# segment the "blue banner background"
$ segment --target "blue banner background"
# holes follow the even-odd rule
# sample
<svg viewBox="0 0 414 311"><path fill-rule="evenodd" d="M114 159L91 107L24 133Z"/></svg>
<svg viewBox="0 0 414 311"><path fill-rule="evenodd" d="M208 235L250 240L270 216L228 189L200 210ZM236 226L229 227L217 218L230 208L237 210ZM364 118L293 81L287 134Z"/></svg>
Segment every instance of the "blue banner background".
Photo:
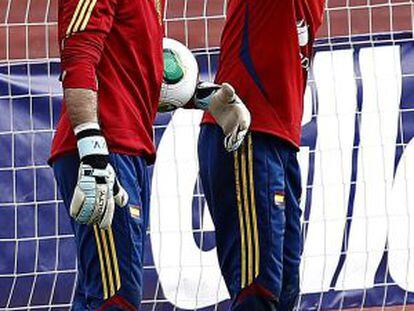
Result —
<svg viewBox="0 0 414 311"><path fill-rule="evenodd" d="M11 308L25 307L28 303L32 291L31 306L41 306L58 305L51 310L67 310L75 280L76 263L74 243L67 213L62 203L58 199L52 173L46 162L49 154L50 143L60 110L61 95L57 78L59 74L59 62L29 63L0 66L0 270L0 308L5 308L7 304ZM387 306L414 303L414 293L408 293L396 285L387 271L387 252L384 252L383 258L377 271L375 281L377 285L372 289L337 292L333 290L323 293L307 294L301 297L300 309L306 310L369 306ZM401 107L401 120L397 144L396 167L403 151L403 145L408 143L414 136L414 43L400 41L403 77ZM158 277L151 254L150 239L148 235L144 279L145 285L143 310L152 310L155 298L158 310L176 310L172 304L166 300L159 285ZM304 125L302 145L314 150L317 137L317 88L311 84L315 103L314 116L309 124ZM156 145L158 144L171 117L170 113L157 116L154 133ZM203 250L214 248L214 233L206 232L204 237ZM200 208L193 207L193 229L200 228ZM206 55L200 55L198 59L202 72L208 72L208 63ZM352 46L355 50L355 68L358 69L358 50L366 45L354 42ZM346 245L344 245L344 253L337 267L338 274L346 257ZM349 43L338 40L336 48L349 48ZM219 304L218 310L226 310L229 302ZM194 234L194 238L199 246L200 234ZM358 93L363 92L361 84L357 81ZM197 310L215 310L214 306ZM215 56L213 62L213 70L218 60ZM305 210L305 220L309 215L309 210ZM312 157L309 172L313 170ZM352 215L352 203L348 214ZM355 141L358 145L358 136Z"/></svg>

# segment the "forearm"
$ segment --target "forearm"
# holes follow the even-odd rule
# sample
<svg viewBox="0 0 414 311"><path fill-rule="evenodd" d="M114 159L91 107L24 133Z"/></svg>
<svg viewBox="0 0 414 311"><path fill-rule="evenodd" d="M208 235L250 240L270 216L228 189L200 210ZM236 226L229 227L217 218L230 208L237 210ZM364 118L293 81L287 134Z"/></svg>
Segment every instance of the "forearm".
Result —
<svg viewBox="0 0 414 311"><path fill-rule="evenodd" d="M101 133L97 115L97 93L91 90L78 88L66 88L64 91L68 115L71 122L74 133L78 140L77 145L80 158L83 163L88 164L95 168L100 168L104 169L108 163L108 151L105 140Z"/></svg>
<svg viewBox="0 0 414 311"><path fill-rule="evenodd" d="M66 103L68 113L73 129L82 124L89 123L98 123L97 110L97 92L87 89L75 88L65 88L64 91L64 96Z"/></svg>
<svg viewBox="0 0 414 311"><path fill-rule="evenodd" d="M88 33L81 33L75 37L71 37L66 40L66 44L61 56L62 76L62 83L64 91L64 98L66 103L68 115L74 130L78 125L92 122L97 123L97 92L98 88L96 68L101 56L101 46L95 42L103 42L102 36Z"/></svg>
<svg viewBox="0 0 414 311"><path fill-rule="evenodd" d="M61 53L62 83L64 91L64 96L71 124L74 129L81 124L93 122L97 123L97 92L98 88L97 75L97 66L100 60L105 37L103 33L82 32L66 39L64 48Z"/></svg>
<svg viewBox="0 0 414 311"><path fill-rule="evenodd" d="M97 121L97 92L88 89L76 88L65 88L64 93L68 114L77 138L77 144L80 161L78 179L72 198L70 208L70 214L78 223L87 225L94 224L99 224L100 228L105 229L111 226L115 208L115 204L123 208L128 203L128 195L121 185L116 177L115 171L109 162L109 153L105 139L102 135Z"/></svg>

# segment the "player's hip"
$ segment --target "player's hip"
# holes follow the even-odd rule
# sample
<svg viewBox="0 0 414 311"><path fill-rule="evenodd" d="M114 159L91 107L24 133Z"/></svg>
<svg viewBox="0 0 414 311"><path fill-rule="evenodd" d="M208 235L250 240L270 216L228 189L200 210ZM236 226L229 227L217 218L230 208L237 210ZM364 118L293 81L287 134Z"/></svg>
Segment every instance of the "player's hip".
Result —
<svg viewBox="0 0 414 311"><path fill-rule="evenodd" d="M242 147L236 152L240 155L243 155L242 149L246 152L251 152L254 157L252 160L255 161L260 160L261 157L265 155L268 157L272 156L281 160L282 164L285 165L294 158L296 158L297 150L296 146L291 143L291 141L278 134L266 132L265 130L258 130L252 129L247 135ZM208 154L228 158L233 158L234 155L225 151L223 143L224 135L221 128L215 123L202 123L199 138L199 151L209 151ZM199 154L200 159L204 158L205 152ZM250 148L248 151L246 147Z"/></svg>
<svg viewBox="0 0 414 311"><path fill-rule="evenodd" d="M227 283L233 295L256 280L260 282L274 294L279 296L282 286L283 273L285 269L283 261L284 253L284 240L289 240L289 249L295 260L289 263L288 269L293 273L298 273L301 244L300 237L300 211L299 207L300 185L300 176L295 150L288 144L269 135L253 132L248 135L240 149L232 154L224 150L221 130L213 125L203 125L200 135L199 147L200 171L204 191L216 230L216 238L220 264Z"/></svg>
<svg viewBox="0 0 414 311"><path fill-rule="evenodd" d="M83 294L83 301L87 301L89 307L95 309L118 295L124 299L130 304L138 308L142 292L142 254L144 246L146 227L148 220L150 189L149 177L146 160L141 157L111 153L110 162L116 172L120 182L129 195L128 206L123 208L116 207L112 224L109 229L104 230L95 225L82 225L71 220L78 254L79 276L78 288ZM77 180L79 157L75 154L69 154L56 159L53 164L54 172L65 206L68 211Z"/></svg>

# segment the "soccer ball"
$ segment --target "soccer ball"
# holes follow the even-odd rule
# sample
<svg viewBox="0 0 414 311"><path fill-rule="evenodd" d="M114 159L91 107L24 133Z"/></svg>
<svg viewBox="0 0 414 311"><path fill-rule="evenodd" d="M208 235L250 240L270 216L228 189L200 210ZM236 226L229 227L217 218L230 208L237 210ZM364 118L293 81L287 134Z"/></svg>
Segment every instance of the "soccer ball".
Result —
<svg viewBox="0 0 414 311"><path fill-rule="evenodd" d="M171 111L177 108L182 107L190 101L194 95L199 78L199 70L197 62L194 56L186 46L176 40L168 38L163 38L163 45L164 71L164 77L161 89L161 93L158 111L162 112Z"/></svg>

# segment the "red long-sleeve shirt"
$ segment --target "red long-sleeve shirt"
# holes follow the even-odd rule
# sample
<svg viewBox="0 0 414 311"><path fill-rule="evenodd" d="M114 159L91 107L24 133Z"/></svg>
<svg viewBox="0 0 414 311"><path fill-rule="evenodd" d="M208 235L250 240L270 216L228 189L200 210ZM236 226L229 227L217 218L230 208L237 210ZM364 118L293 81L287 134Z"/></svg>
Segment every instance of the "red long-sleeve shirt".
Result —
<svg viewBox="0 0 414 311"><path fill-rule="evenodd" d="M234 86L237 93L246 104L252 115L251 130L271 134L279 137L298 147L300 143L302 112L303 114L303 100L307 77L307 73L312 55L312 46L316 32L322 21L324 0L231 0L229 4L227 18L221 42L221 49L219 69L216 78L217 83L228 82ZM203 121L209 123L215 122L211 115L207 114Z"/></svg>
<svg viewBox="0 0 414 311"><path fill-rule="evenodd" d="M152 139L152 126L157 109L163 74L162 41L163 34L162 19L163 0L138 1L134 0L60 0L58 22L63 88L80 88L98 91L98 117L102 131L111 152L143 156L151 163L156 155ZM50 162L64 154L77 152L76 141L67 111L64 99L56 134L53 140Z"/></svg>

